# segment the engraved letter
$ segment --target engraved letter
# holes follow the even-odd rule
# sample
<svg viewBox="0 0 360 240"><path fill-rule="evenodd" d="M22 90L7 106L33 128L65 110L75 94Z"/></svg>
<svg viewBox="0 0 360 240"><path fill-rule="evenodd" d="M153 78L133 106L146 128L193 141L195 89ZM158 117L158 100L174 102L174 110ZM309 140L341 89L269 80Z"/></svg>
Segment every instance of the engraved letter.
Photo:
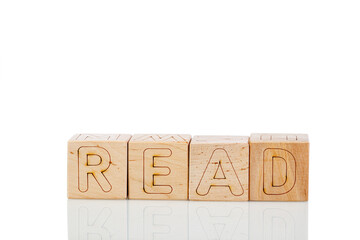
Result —
<svg viewBox="0 0 360 240"><path fill-rule="evenodd" d="M296 178L296 164L294 156L288 151L283 149L275 148L269 148L264 151L264 167L263 171L264 181L264 193L270 195L281 195L286 193L290 191L294 187Z"/></svg>
<svg viewBox="0 0 360 240"><path fill-rule="evenodd" d="M103 148L94 146L86 146L84 147L80 147L78 151L78 187L81 192L86 192L89 187L89 175L93 176L101 188L105 192L109 192L113 188L103 173L110 167L111 159L108 151Z"/></svg>
<svg viewBox="0 0 360 240"><path fill-rule="evenodd" d="M198 194L203 196L207 195L212 187L228 187L232 194L236 196L241 196L244 192L235 170L229 157L226 151L221 148L217 148L219 149L215 149L210 158L196 191Z"/></svg>
<svg viewBox="0 0 360 240"><path fill-rule="evenodd" d="M151 194L157 194L161 193L164 194L168 194L172 192L172 187L166 183L166 178L171 172L170 168L166 166L167 162L171 161L170 157L172 154L171 150L166 148L149 148L144 151L144 163L143 161L144 170L143 187L145 192Z"/></svg>

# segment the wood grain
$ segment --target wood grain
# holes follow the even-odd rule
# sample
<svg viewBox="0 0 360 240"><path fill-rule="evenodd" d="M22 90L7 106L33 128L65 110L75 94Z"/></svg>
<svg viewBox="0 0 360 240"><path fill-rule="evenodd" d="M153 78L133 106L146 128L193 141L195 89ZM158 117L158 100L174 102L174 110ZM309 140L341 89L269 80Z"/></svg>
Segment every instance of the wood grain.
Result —
<svg viewBox="0 0 360 240"><path fill-rule="evenodd" d="M68 145L68 198L109 199L125 199L127 196L127 143L132 135L118 134L77 134L69 140Z"/></svg>
<svg viewBox="0 0 360 240"><path fill-rule="evenodd" d="M188 198L188 146L191 138L190 135L168 134L148 134L144 135L136 135L130 140L129 145L129 199L176 199L180 200Z"/></svg>
<svg viewBox="0 0 360 240"><path fill-rule="evenodd" d="M194 136L190 145L190 156L189 165L190 169L189 184L189 200L237 201L247 201L249 196L248 191L249 152L248 137L234 136Z"/></svg>
<svg viewBox="0 0 360 240"><path fill-rule="evenodd" d="M309 145L308 136L304 134L252 134L250 138L250 200L265 201L308 201L308 184L309 162Z"/></svg>

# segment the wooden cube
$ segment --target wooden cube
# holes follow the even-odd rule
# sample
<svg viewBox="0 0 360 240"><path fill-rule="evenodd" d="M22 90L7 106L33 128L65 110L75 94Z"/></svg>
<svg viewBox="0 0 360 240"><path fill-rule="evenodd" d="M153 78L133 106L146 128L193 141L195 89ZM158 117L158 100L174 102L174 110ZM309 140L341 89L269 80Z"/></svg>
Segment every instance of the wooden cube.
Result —
<svg viewBox="0 0 360 240"><path fill-rule="evenodd" d="M308 183L309 161L309 145L308 136L304 134L252 134L250 138L250 200L269 201L308 201Z"/></svg>
<svg viewBox="0 0 360 240"><path fill-rule="evenodd" d="M68 198L111 199L125 199L127 196L127 145L131 135L107 134L78 134L69 140L68 145Z"/></svg>
<svg viewBox="0 0 360 240"><path fill-rule="evenodd" d="M194 200L234 201L248 201L248 183L249 161L249 150L248 137L234 136L194 136L190 145L190 156L189 199Z"/></svg>
<svg viewBox="0 0 360 240"><path fill-rule="evenodd" d="M129 144L129 199L187 199L188 195L188 145L190 141L190 135L159 135L152 134L148 135L134 135Z"/></svg>

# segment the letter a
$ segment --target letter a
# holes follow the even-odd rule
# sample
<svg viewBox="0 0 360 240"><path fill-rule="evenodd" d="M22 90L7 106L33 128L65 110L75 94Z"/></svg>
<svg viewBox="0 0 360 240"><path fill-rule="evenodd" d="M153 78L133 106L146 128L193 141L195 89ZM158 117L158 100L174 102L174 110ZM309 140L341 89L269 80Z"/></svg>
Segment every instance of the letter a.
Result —
<svg viewBox="0 0 360 240"><path fill-rule="evenodd" d="M210 158L196 191L198 194L203 196L207 195L212 187L228 187L231 193L236 196L241 196L244 192L244 190L237 175L229 156L225 150L226 149L219 148L215 149Z"/></svg>

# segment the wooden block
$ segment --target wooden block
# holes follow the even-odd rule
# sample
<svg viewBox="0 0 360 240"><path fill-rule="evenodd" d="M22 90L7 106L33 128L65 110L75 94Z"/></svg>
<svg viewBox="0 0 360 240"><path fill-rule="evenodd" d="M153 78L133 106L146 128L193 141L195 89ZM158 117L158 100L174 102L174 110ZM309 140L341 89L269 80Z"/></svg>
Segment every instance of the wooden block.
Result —
<svg viewBox="0 0 360 240"><path fill-rule="evenodd" d="M234 136L194 136L190 145L190 155L189 200L204 200L227 201L248 201L249 196L248 193L249 152L248 137Z"/></svg>
<svg viewBox="0 0 360 240"><path fill-rule="evenodd" d="M190 135L134 135L129 144L129 199L187 199L188 195L188 145L191 139Z"/></svg>
<svg viewBox="0 0 360 240"><path fill-rule="evenodd" d="M308 136L304 134L252 134L250 138L250 200L269 201L308 201L309 144Z"/></svg>
<svg viewBox="0 0 360 240"><path fill-rule="evenodd" d="M68 145L68 198L108 199L125 199L127 196L127 145L131 135L107 134L78 134L69 140Z"/></svg>

